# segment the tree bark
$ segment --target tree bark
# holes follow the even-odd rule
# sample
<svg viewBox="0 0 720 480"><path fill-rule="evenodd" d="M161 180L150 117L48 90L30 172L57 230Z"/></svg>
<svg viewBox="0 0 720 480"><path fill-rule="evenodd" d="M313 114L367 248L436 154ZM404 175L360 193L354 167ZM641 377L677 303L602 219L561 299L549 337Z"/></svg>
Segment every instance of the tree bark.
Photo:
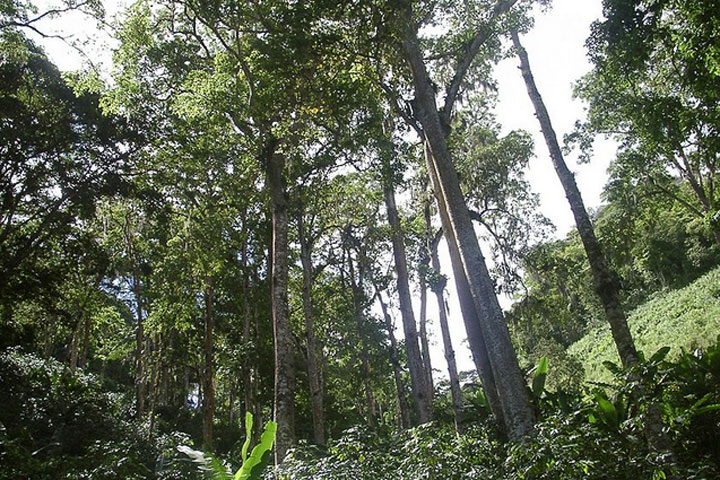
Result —
<svg viewBox="0 0 720 480"><path fill-rule="evenodd" d="M397 284L401 317L402 321L412 387L412 393L420 424L432 420L431 400L428 396L427 379L426 373L418 342L418 334L415 322L409 285L409 279L403 233L395 201L394 190L390 174L385 174L383 189L389 224L391 228L391 237L393 248L393 253L397 275Z"/></svg>
<svg viewBox="0 0 720 480"><path fill-rule="evenodd" d="M211 278L207 278L203 297L205 306L204 317L204 342L203 353L204 357L203 374L203 441L205 445L211 448L213 447L213 422L215 410L214 355L214 286Z"/></svg>
<svg viewBox="0 0 720 480"><path fill-rule="evenodd" d="M431 284L431 288L437 299L440 326L442 335L444 355L447 363L451 395L455 419L456 431L461 432L463 425L463 413L462 398L456 361L449 328L447 313L447 306L444 298L445 280L441 273L439 258L437 250L437 245L432 242L431 218L429 202L426 201L424 207L424 214L426 226L426 231L428 239L427 246L430 253L431 266L434 272L434 278Z"/></svg>
<svg viewBox="0 0 720 480"><path fill-rule="evenodd" d="M266 171L267 183L271 201L272 217L272 247L271 304L274 339L275 373L274 388L274 416L278 426L276 440L275 463L280 464L284 459L287 451L295 442L294 421L294 390L295 378L293 352L293 340L289 316L288 295L288 225L286 181L284 172L286 160L283 154L277 152L277 140L271 137L265 146L263 154Z"/></svg>
<svg viewBox="0 0 720 480"><path fill-rule="evenodd" d="M447 216L443 224L444 231L453 231L475 307L484 320L481 328L496 381L508 434L513 440L533 433L535 416L527 386L518 365L516 355L510 340L509 333L483 256L478 243L446 140L446 131L442 124L435 100L435 93L426 69L422 52L420 48L411 8L406 8L404 20L406 27L403 33L402 44L405 59L408 63L413 80L415 98L413 104L416 117L422 126L424 137L430 147L428 170L433 172L438 181L433 187L439 203L443 202L447 210Z"/></svg>
<svg viewBox="0 0 720 480"><path fill-rule="evenodd" d="M310 239L306 235L304 221L304 211L298 217L298 232L300 244L303 279L302 299L306 333L308 379L310 394L314 444L325 445L324 413L324 400L323 389L317 359L317 343L315 333L312 302L312 287L313 277Z"/></svg>

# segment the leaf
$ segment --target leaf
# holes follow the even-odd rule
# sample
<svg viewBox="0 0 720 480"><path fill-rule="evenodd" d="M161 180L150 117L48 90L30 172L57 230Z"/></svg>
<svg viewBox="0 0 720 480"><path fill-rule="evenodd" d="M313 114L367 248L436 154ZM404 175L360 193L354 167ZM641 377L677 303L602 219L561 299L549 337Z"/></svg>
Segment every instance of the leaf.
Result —
<svg viewBox="0 0 720 480"><path fill-rule="evenodd" d="M620 371L622 371L620 367L614 363L609 361L605 361L601 363L603 364L603 366L613 374L617 376L622 372Z"/></svg>
<svg viewBox="0 0 720 480"><path fill-rule="evenodd" d="M540 360L536 369L535 372L532 385L533 392L537 398L540 398L544 390L548 371L548 361L547 357L543 356Z"/></svg>
<svg viewBox="0 0 720 480"><path fill-rule="evenodd" d="M619 426L618 414L616 408L609 400L605 398L600 394L596 394L595 398L598 403L599 411L602 415L601 416L603 421L609 426L616 428Z"/></svg>
<svg viewBox="0 0 720 480"><path fill-rule="evenodd" d="M712 404L702 407L701 407L695 410L695 415L701 414L712 411L719 410L720 410L720 404Z"/></svg>
<svg viewBox="0 0 720 480"><path fill-rule="evenodd" d="M259 443L253 449L250 455L235 475L232 480L259 480L261 472L269 462L272 448L274 442L277 429L277 423L273 421L269 421L266 426Z"/></svg>
<svg viewBox="0 0 720 480"><path fill-rule="evenodd" d="M245 428L246 438L241 451L241 456L243 464L244 464L247 458L247 452L250 445L252 435L253 417L252 413L247 412L245 418Z"/></svg>
<svg viewBox="0 0 720 480"><path fill-rule="evenodd" d="M654 353L650 359L650 363L654 363L659 362L665 359L671 349L671 347L667 346L662 348L661 348Z"/></svg>

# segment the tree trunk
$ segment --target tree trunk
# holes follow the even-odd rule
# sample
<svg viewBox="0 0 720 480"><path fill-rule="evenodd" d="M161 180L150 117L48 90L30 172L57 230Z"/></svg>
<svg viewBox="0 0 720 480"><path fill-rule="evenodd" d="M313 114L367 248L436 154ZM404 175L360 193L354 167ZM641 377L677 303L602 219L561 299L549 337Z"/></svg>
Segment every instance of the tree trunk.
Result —
<svg viewBox="0 0 720 480"><path fill-rule="evenodd" d="M454 233L443 228L447 244L461 312L473 360L491 411L500 429L504 430L506 426L504 418L503 409L500 399L497 385L482 331L482 321L477 311L463 267ZM438 209L443 226L450 223L445 204L438 199ZM425 149L426 163L430 164L431 152L426 142ZM431 170L430 175L433 185L438 184L438 180ZM438 245L434 243L431 247L431 253L437 254Z"/></svg>
<svg viewBox="0 0 720 480"><path fill-rule="evenodd" d="M272 215L272 242L271 305L273 325L275 365L274 394L274 416L278 426L276 440L275 463L280 464L284 459L287 451L294 443L295 438L294 425L294 388L295 378L293 352L293 340L289 316L288 295L288 227L287 198L285 174L285 156L276 151L278 141L272 137L265 147L263 154L266 169L267 183L271 201Z"/></svg>
<svg viewBox="0 0 720 480"><path fill-rule="evenodd" d="M81 352L80 357L78 361L78 366L84 370L87 366L87 361L89 352L90 344L90 340L92 324L92 319L90 315L87 315L83 324L83 339Z"/></svg>
<svg viewBox="0 0 720 480"><path fill-rule="evenodd" d="M606 260L585 207L573 174L566 165L546 108L534 81L530 67L527 53L521 45L517 31L512 30L511 35L520 60L522 73L528 93L533 105L556 172L565 192L582 242L590 265L596 292L600 298L611 328L612 334L622 362L626 368L638 363L638 355L622 308L618 299L619 285Z"/></svg>
<svg viewBox="0 0 720 480"><path fill-rule="evenodd" d="M310 390L310 395L314 444L325 445L323 391L317 359L317 343L315 334L314 319L311 294L313 277L310 240L307 238L304 226L304 211L298 217L298 230L301 252L301 260L303 276L303 288L302 292L303 310L306 330L308 381Z"/></svg>
<svg viewBox="0 0 720 480"><path fill-rule="evenodd" d="M432 248L433 246L431 228L431 218L429 202L425 201L424 214L428 239L428 248L430 252L431 265L434 273L433 280L431 284L431 288L435 295L437 300L440 326L442 335L444 355L447 363L451 395L455 419L456 430L460 433L463 427L463 414L462 399L458 373L455 356L450 333L447 315L447 308L444 297L445 280L441 273L437 248Z"/></svg>
<svg viewBox="0 0 720 480"><path fill-rule="evenodd" d="M419 423L425 423L432 420L432 408L428 393L426 373L418 342L418 334L415 322L409 285L409 279L403 234L395 201L395 197L391 177L388 172L385 176L383 190L389 223L391 228L391 237L397 277L397 285L400 309L412 387L413 400L418 411Z"/></svg>
<svg viewBox="0 0 720 480"><path fill-rule="evenodd" d="M402 372L399 360L397 342L394 332L394 326L386 304L381 297L379 289L375 286L377 297L382 309L385 324L390 342L390 361L392 365L397 394L397 401L399 412L400 426L403 428L409 428L411 424L409 406L407 402L406 390L402 378Z"/></svg>
<svg viewBox="0 0 720 480"><path fill-rule="evenodd" d="M141 418L145 412L145 401L147 385L145 366L144 350L145 342L142 300L139 274L135 266L135 273L133 277L133 287L136 305L136 334L135 363L136 367L135 384L136 408L136 417Z"/></svg>
<svg viewBox="0 0 720 480"><path fill-rule="evenodd" d="M212 278L206 278L206 286L203 297L205 306L204 317L204 345L203 352L204 356L203 377L203 441L205 445L211 448L213 447L213 422L215 410L214 358L214 288Z"/></svg>
<svg viewBox="0 0 720 480"><path fill-rule="evenodd" d="M438 181L433 187L439 203L443 202L448 211L443 226L444 230L453 232L475 307L484 320L481 328L496 381L508 434L513 440L531 434L534 430L535 416L527 386L518 365L516 356L499 302L475 233L446 141L446 131L441 122L435 99L435 93L426 69L414 26L415 22L411 9L406 9L404 19L407 25L402 42L403 51L412 75L415 95L414 110L432 154L429 158L428 170L433 172Z"/></svg>
<svg viewBox="0 0 720 480"><path fill-rule="evenodd" d="M363 302L364 292L362 287L364 280L364 270L362 258L357 259L359 267L357 282L356 279L352 256L348 250L347 258L352 294L358 340L360 344L360 356L362 372L362 376L364 387L368 426L375 427L376 411L376 405L371 383L371 375L372 375L366 339L364 334L363 317ZM359 258L363 255L361 251Z"/></svg>
<svg viewBox="0 0 720 480"><path fill-rule="evenodd" d="M432 363L430 353L428 336L427 331L427 285L425 272L421 271L419 275L420 299L420 308L419 331L420 342L422 347L422 354L423 366L425 371L426 379L427 398L431 405L434 397L434 383L432 373ZM426 268L426 263L421 264L421 270Z"/></svg>
<svg viewBox="0 0 720 480"><path fill-rule="evenodd" d="M565 163L561 150L546 107L534 81L527 53L520 42L517 30L511 30L511 36L520 61L522 74L531 101L533 105L556 172L564 190L575 220L576 226L587 256L596 292L600 299L610 326L613 338L624 368L629 368L639 363L639 357L622 307L619 300L619 292L620 286L615 273L611 270L601 246L598 241L575 180L574 176ZM648 408L646 422L647 438L651 446L660 451L670 452L672 457L671 445L663 430L663 423L658 406L652 403ZM642 390L636 390L635 396L642 397Z"/></svg>

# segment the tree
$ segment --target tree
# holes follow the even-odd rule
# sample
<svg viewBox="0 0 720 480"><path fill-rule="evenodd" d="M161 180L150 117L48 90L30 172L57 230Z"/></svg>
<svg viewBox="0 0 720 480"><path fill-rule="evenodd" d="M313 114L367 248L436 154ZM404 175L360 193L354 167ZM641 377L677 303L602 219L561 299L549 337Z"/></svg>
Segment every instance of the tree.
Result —
<svg viewBox="0 0 720 480"><path fill-rule="evenodd" d="M716 107L719 97L715 86L720 76L720 42L709 32L718 21L717 5L710 1L696 0L687 1L659 0L646 2L605 0L603 4L606 19L595 23L587 43L594 69L577 84L575 93L589 104L588 120L570 137L589 152L593 134L604 134L615 138L621 143L621 151L614 163L613 180L632 178L644 196L651 198L658 195L676 200L701 221L720 244L720 198L717 187L720 134L717 127L720 121Z"/></svg>
<svg viewBox="0 0 720 480"><path fill-rule="evenodd" d="M429 75L418 34L420 14L414 2L404 2L397 11L395 21L401 26L397 33L402 56L412 77L413 111L424 141L428 144L427 166L440 211L444 231L451 249L457 247L476 311L480 312L484 321L481 325L484 342L495 378L507 431L511 438L520 438L533 432L534 415L523 377L518 367L517 360L484 258L479 247L447 142L447 127L462 84L481 47L494 32L496 20L510 9L515 1L495 3L484 23L475 26L460 56L451 81L447 88L443 107L438 110L434 83Z"/></svg>

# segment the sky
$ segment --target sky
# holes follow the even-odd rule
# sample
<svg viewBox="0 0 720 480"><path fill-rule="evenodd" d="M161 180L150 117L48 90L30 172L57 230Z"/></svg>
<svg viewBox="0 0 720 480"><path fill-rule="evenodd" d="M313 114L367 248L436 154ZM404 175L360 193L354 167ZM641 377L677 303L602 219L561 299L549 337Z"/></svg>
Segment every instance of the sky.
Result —
<svg viewBox="0 0 720 480"><path fill-rule="evenodd" d="M590 32L590 24L601 16L601 0L554 0L552 8L546 12L535 11L535 27L520 39L527 51L537 85L544 100L560 142L565 134L571 132L576 120L584 118L584 105L578 100L572 98L572 84L590 69L584 43ZM520 72L517 58L509 58L498 64L495 74L499 89L496 115L504 133L520 129L530 132L535 142L535 157L531 160L526 175L533 189L539 196L539 210L556 225L555 238L563 238L575 225L562 189L554 170ZM573 172L586 205L590 210L601 205L601 193L607 179L606 169L616 150L615 143L599 139L595 145L593 160L589 164L577 165L575 154L566 156L566 161ZM115 42L106 34L98 34L93 21L79 14L68 14L59 20L41 25L44 31L71 35L77 42L92 38L93 42L82 47L99 67L109 67ZM444 274L450 277L448 284L449 322L459 370L473 370L474 365L465 341L465 334L451 272L449 257L444 241L440 247L440 257ZM436 378L446 378L446 366L443 353L435 299L429 294L428 301L429 332L432 338L431 356ZM60 40L39 40L44 46L49 56L61 70L76 70L82 66L83 57ZM106 0L104 4L110 20L127 2L123 0ZM48 5L58 4L50 0L38 2L41 12ZM513 303L510 298L501 298L502 307L507 308ZM420 313L417 290L414 301L414 312ZM399 313L395 311L396 324L399 324ZM396 333L402 338L402 328Z"/></svg>

